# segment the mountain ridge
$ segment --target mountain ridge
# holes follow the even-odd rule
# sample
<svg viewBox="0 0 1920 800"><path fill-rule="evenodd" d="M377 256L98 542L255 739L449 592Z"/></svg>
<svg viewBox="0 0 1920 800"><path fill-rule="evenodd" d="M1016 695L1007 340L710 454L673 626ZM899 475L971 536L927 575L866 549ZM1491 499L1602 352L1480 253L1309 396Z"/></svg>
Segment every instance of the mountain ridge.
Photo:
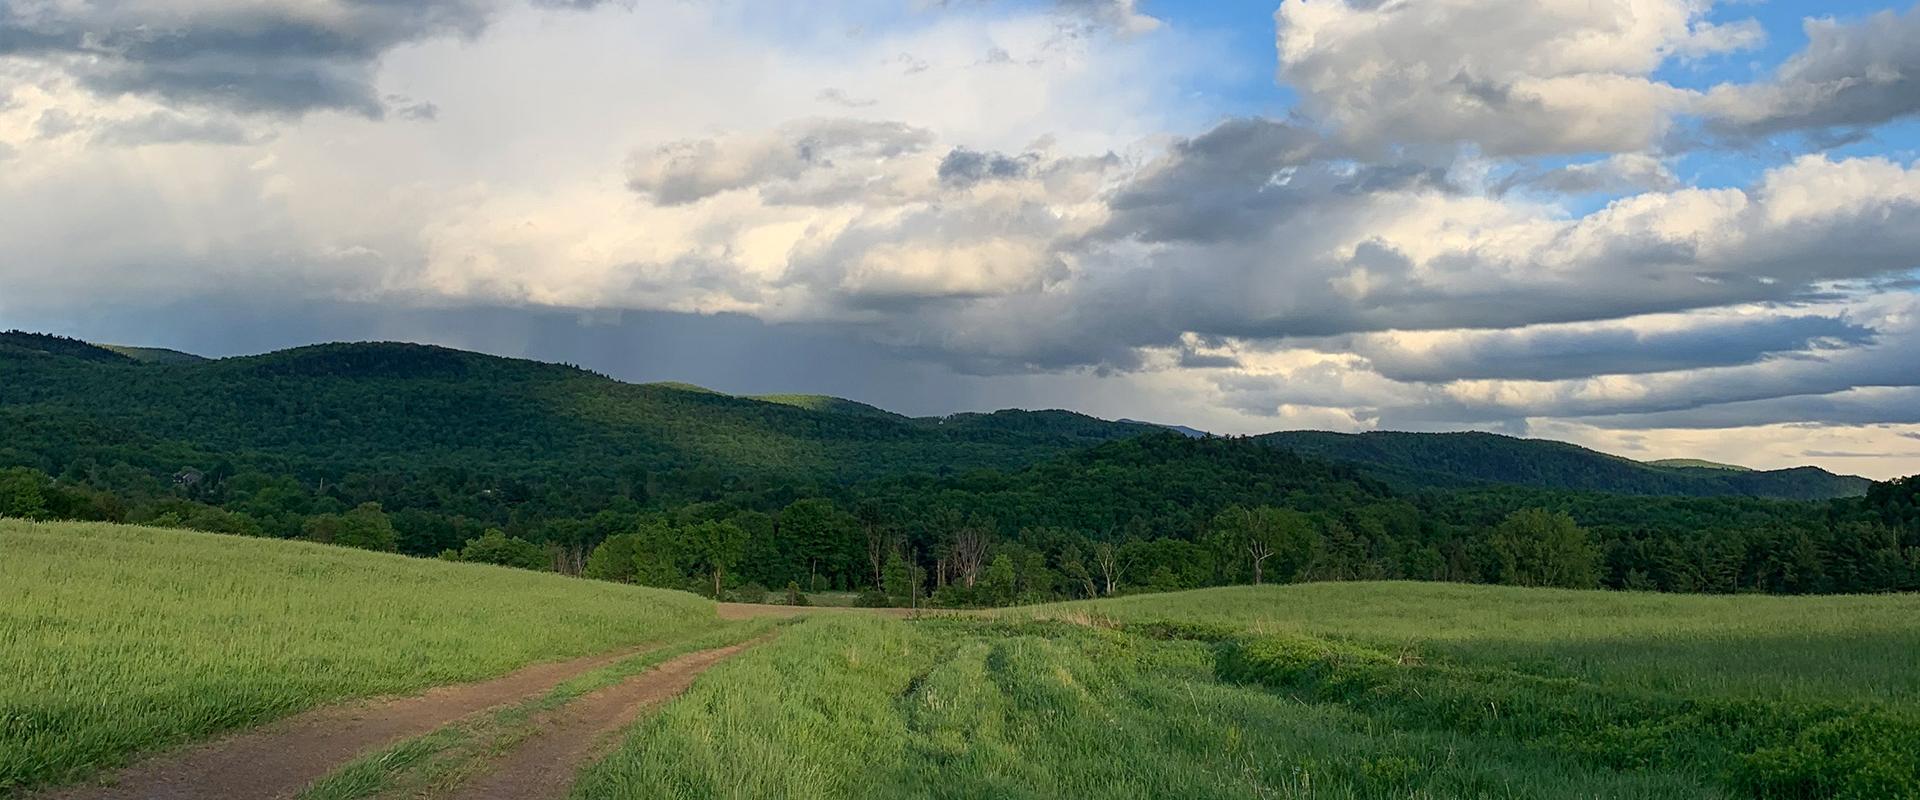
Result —
<svg viewBox="0 0 1920 800"><path fill-rule="evenodd" d="M1207 434L1182 426L1103 419L1071 411L1008 409L916 418L835 396L795 394L739 396L682 383L628 383L576 366L402 342L327 343L224 359L142 359L74 339L9 331L0 340L0 362L0 376L13 376L0 391L0 422L12 418L67 432L72 443L121 438L171 462L216 462L249 452L275 464L346 471L361 463L469 463L481 460L520 468L566 458L611 458L655 469L706 467L734 474L805 474L829 480L856 480L914 471L1016 468L1077 448L1162 430L1193 438ZM1413 489L1500 484L1649 495L1735 496L1818 499L1864 494L1869 481L1812 467L1741 472L1693 461L1650 464L1566 443L1479 433L1277 431L1249 438L1318 458L1352 464L1375 478ZM84 448L41 441L30 461L60 463ZM327 446L317 446L305 425L340 431ZM380 437L418 446L399 452ZM540 431L542 441L529 440L523 431Z"/></svg>
<svg viewBox="0 0 1920 800"><path fill-rule="evenodd" d="M1283 431L1252 437L1258 441L1305 454L1361 466L1375 477L1408 488L1451 488L1489 483L1642 495L1747 496L1811 500L1864 495L1873 482L1857 476L1839 475L1811 465L1766 471L1696 466L1667 466L1638 461L1556 440L1529 439L1484 432L1422 433L1380 431L1352 434L1323 431Z"/></svg>

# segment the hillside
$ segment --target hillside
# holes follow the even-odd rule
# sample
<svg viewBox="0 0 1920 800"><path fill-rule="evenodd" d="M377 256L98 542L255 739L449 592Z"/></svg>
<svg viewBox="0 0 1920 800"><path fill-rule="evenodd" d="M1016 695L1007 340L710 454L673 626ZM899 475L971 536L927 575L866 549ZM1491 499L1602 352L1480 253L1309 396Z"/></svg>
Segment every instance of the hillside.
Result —
<svg viewBox="0 0 1920 800"><path fill-rule="evenodd" d="M1641 462L1652 466L1672 468L1693 468L1726 470L1740 472L1753 472L1751 468L1742 466L1691 458L1672 458Z"/></svg>
<svg viewBox="0 0 1920 800"><path fill-rule="evenodd" d="M914 419L852 400L820 395L732 396L684 383L629 384L574 367L419 345L388 343L315 345L249 357L208 360L171 350L95 345L73 339L17 332L0 333L0 423L24 433L0 444L0 467L23 464L56 473L79 461L105 466L121 462L165 476L186 468L247 470L338 480L350 474L450 469L524 481L699 472L682 478L720 484L756 481L843 483L916 472L951 474L979 468L1012 469L1088 446L1169 428L1187 436L1205 435L1191 428L1099 419L1067 411L1001 411ZM1335 433L1291 430L1255 438L1307 455L1352 463L1402 488L1446 488L1492 483L1643 495L1734 496L1817 499L1863 494L1868 481L1812 468L1751 472L1695 460L1644 464L1563 443L1483 434Z"/></svg>
<svg viewBox="0 0 1920 800"><path fill-rule="evenodd" d="M99 347L144 363L190 363L210 360L201 356L172 349L103 344Z"/></svg>
<svg viewBox="0 0 1920 800"><path fill-rule="evenodd" d="M321 545L95 523L37 523L0 519L0 663L0 790L74 779L137 754L280 718L316 705L491 677L527 665L699 634L719 625L712 602L691 595L475 564L454 564ZM565 624L555 624L555 609L564 609Z"/></svg>
<svg viewBox="0 0 1920 800"><path fill-rule="evenodd" d="M899 421L907 421L908 417L870 405L832 396L795 394L768 395L752 396L747 399L796 407L812 411Z"/></svg>
<svg viewBox="0 0 1920 800"><path fill-rule="evenodd" d="M1860 477L1836 475L1811 466L1769 471L1730 469L1715 465L1664 466L1639 462L1556 441L1523 439L1488 433L1420 433L1378 432L1347 434L1318 431L1290 431L1257 436L1257 441L1303 454L1354 464L1385 481L1407 488L1454 488L1492 482L1555 489L1640 495L1747 496L1810 500L1864 495L1872 482Z"/></svg>
<svg viewBox="0 0 1920 800"><path fill-rule="evenodd" d="M1191 438L1202 438L1212 435L1205 431L1183 425L1153 423L1123 418L1116 421L1129 424L1152 425L1172 431Z"/></svg>
<svg viewBox="0 0 1920 800"><path fill-rule="evenodd" d="M23 464L57 472L80 460L106 465L121 462L167 474L188 466L207 471L222 467L337 479L351 473L455 469L520 480L709 469L721 480L764 478L803 482L848 481L906 472L1019 466L1071 449L1149 431L1064 412L1000 412L918 422L871 409L849 414L849 404L768 402L668 384L631 385L576 368L420 345L384 343L319 345L242 358L141 363L102 348L52 337L0 338L0 426L21 433L0 444L0 465Z"/></svg>
<svg viewBox="0 0 1920 800"><path fill-rule="evenodd" d="M51 335L9 330L0 333L0 358L15 359L68 359L100 363L125 363L133 359L110 349L75 339Z"/></svg>

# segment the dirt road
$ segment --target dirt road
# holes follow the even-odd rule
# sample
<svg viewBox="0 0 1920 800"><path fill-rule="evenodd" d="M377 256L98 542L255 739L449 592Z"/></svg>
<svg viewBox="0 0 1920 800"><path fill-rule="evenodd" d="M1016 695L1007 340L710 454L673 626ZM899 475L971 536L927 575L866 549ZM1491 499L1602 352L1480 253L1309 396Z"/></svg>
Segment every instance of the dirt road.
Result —
<svg viewBox="0 0 1920 800"><path fill-rule="evenodd" d="M912 611L902 608L863 608L828 606L794 606L745 603L718 603L719 617L726 620L738 620L765 617L790 617L817 614L858 614L903 617L911 616Z"/></svg>
<svg viewBox="0 0 1920 800"><path fill-rule="evenodd" d="M580 768L604 756L618 741L616 734L634 722L643 712L683 693L707 669L766 639L681 656L618 683L576 699L538 721L539 730L487 765L485 772L469 780L450 795L457 800L536 800L567 797Z"/></svg>
<svg viewBox="0 0 1920 800"><path fill-rule="evenodd" d="M33 796L38 800L207 800L213 798L244 798L266 800L291 796L361 752L420 735L478 711L535 697L571 678L644 651L645 647L529 667L489 681L435 688L417 696L361 702L319 709L205 744L155 756L108 775L91 784L55 790Z"/></svg>

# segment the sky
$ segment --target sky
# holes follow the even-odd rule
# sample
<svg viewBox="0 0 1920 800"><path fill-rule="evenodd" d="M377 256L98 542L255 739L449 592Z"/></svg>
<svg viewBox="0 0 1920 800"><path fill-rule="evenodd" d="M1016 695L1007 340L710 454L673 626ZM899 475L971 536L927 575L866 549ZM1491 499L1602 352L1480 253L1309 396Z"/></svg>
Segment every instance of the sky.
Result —
<svg viewBox="0 0 1920 800"><path fill-rule="evenodd" d="M1920 9L1903 3L1761 0L381 0L0 0L0 326L226 357L324 341L406 340L580 364L630 381L683 380L735 393L820 392L920 415L1010 407L1063 408L1238 434L1286 429L1488 431L1571 441L1633 458L1699 457L1768 469L1806 464L1884 479L1920 471Z"/></svg>

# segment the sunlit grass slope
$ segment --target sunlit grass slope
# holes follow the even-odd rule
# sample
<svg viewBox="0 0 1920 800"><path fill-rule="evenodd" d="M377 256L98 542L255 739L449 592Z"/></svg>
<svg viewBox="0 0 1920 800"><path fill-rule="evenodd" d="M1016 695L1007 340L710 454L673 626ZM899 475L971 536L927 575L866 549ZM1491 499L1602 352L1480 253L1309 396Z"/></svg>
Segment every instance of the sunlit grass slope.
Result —
<svg viewBox="0 0 1920 800"><path fill-rule="evenodd" d="M585 774L575 798L1396 798L1793 798L1797 800L1920 800L1920 714L1913 689L1920 597L1690 597L1393 583L1356 583L1212 590L1010 610L991 616L913 621L820 617L709 673L688 695L637 727L623 748Z"/></svg>
<svg viewBox="0 0 1920 800"><path fill-rule="evenodd" d="M0 522L0 764L0 796L19 786L70 780L146 751L261 722L328 702L490 677L526 665L687 634L718 624L712 602L690 595L479 565L426 561L327 546L101 524Z"/></svg>
<svg viewBox="0 0 1920 800"><path fill-rule="evenodd" d="M1563 590L1411 582L1355 582L1221 588L1058 604L1011 612L1024 615L1104 619L1122 623L1171 622L1221 625L1255 634L1301 634L1355 641L1396 652L1409 651L1464 663L1575 677L1606 685L1697 695L1891 704L1920 712L1920 595L1792 597L1748 595L1718 596Z"/></svg>
<svg viewBox="0 0 1920 800"><path fill-rule="evenodd" d="M1723 795L1668 769L1621 773L1493 737L1398 729L1334 705L1301 703L1255 686L1238 685L1215 678L1213 648L1196 641L1164 641L1072 625L1014 625L980 621L910 622L835 616L808 620L775 641L710 671L690 693L637 727L623 748L585 774L573 795L581 800L681 798L1250 798L1709 798Z"/></svg>

